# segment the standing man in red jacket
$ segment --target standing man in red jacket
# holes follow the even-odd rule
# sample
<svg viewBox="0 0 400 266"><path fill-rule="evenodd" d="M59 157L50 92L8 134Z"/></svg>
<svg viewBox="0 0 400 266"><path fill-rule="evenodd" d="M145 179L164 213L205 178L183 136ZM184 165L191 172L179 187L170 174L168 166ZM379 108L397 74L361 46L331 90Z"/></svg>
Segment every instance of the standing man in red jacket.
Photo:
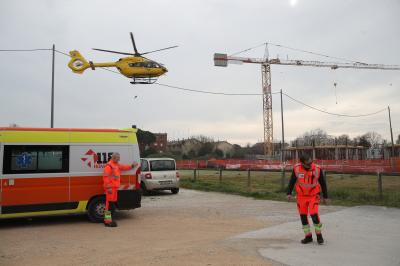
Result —
<svg viewBox="0 0 400 266"><path fill-rule="evenodd" d="M138 163L134 162L130 165L119 164L120 158L120 153L113 153L111 159L104 168L103 177L103 184L105 192L106 198L106 203L104 221L105 226L112 227L117 227L117 223L112 220L112 213L116 208L116 203L118 199L118 189L120 185L120 179L121 171L126 171L130 170L138 165Z"/></svg>
<svg viewBox="0 0 400 266"><path fill-rule="evenodd" d="M292 197L292 192L294 187L296 188L297 200L297 205L303 227L305 238L300 243L306 244L313 241L312 235L308 219L308 213L311 216L314 226L318 244L323 244L324 240L321 233L322 225L318 214L318 210L320 199L321 189L322 191L323 199L323 203L327 205L328 199L326 180L324 174L319 165L314 163L309 155L303 154L300 158L300 163L295 165L289 183L287 194L288 201L290 201Z"/></svg>

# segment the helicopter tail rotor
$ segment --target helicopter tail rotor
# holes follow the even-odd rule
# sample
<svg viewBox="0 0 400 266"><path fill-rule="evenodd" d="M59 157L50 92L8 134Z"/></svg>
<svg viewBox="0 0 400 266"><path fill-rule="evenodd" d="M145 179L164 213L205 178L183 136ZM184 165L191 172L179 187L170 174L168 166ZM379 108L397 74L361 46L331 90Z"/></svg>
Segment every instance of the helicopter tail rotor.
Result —
<svg viewBox="0 0 400 266"><path fill-rule="evenodd" d="M69 68L75 73L82 74L87 68L92 67L93 63L89 62L81 55L79 51L75 50L69 52L71 57L71 59L68 64Z"/></svg>

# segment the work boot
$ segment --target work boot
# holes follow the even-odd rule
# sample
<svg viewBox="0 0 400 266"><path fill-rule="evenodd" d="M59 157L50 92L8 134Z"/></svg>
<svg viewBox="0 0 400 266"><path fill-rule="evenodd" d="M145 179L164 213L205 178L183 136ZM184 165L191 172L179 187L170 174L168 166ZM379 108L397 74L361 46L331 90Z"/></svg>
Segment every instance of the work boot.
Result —
<svg viewBox="0 0 400 266"><path fill-rule="evenodd" d="M324 243L324 238L323 240L322 234L316 234L317 238L317 243L321 245Z"/></svg>
<svg viewBox="0 0 400 266"><path fill-rule="evenodd" d="M105 226L108 227L117 227L118 226L116 222L114 221L113 221L109 223L105 223Z"/></svg>
<svg viewBox="0 0 400 266"><path fill-rule="evenodd" d="M307 244L313 241L312 235L306 235L304 239L301 240L302 245L303 244Z"/></svg>

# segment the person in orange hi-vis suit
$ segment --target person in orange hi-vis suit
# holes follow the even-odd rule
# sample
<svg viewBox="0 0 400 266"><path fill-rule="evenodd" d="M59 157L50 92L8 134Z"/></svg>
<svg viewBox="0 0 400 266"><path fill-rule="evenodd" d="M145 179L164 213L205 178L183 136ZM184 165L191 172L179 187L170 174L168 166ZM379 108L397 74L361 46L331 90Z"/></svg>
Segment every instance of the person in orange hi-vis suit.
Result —
<svg viewBox="0 0 400 266"><path fill-rule="evenodd" d="M313 241L310 226L308 220L308 214L310 214L313 222L318 244L323 244L324 240L321 233L322 225L318 214L318 210L320 199L321 189L322 191L324 205L328 203L328 196L325 176L319 165L315 164L308 154L303 154L300 158L300 162L294 166L291 178L289 184L287 194L288 201L290 201L292 197L292 192L294 187L296 188L297 200L297 205L303 227L305 238L301 240L301 243L306 244Z"/></svg>
<svg viewBox="0 0 400 266"><path fill-rule="evenodd" d="M121 171L127 171L138 166L138 163L134 162L130 165L119 164L120 158L120 153L113 153L111 158L104 168L103 175L103 184L105 192L106 198L106 204L104 218L104 222L105 226L112 227L116 227L117 223L112 219L112 213L116 207L116 203L118 199L118 189L120 185L120 179Z"/></svg>

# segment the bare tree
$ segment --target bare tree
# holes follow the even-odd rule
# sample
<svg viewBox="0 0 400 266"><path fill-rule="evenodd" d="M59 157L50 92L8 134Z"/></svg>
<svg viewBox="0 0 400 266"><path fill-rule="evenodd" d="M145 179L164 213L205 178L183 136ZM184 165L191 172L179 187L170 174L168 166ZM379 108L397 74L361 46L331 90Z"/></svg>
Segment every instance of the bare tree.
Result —
<svg viewBox="0 0 400 266"><path fill-rule="evenodd" d="M379 133L375 132L371 131L373 132L369 132L363 135L362 137L366 137L364 138L370 143L372 148L378 148L383 142L382 136Z"/></svg>
<svg viewBox="0 0 400 266"><path fill-rule="evenodd" d="M350 139L348 135L346 134L344 134L336 138L337 142L336 140L337 145L349 145L350 143Z"/></svg>
<svg viewBox="0 0 400 266"><path fill-rule="evenodd" d="M355 138L354 137L354 141L356 145L365 147L369 148L371 147L371 143L369 141L366 137L365 135L361 135L363 136L359 136Z"/></svg>
<svg viewBox="0 0 400 266"><path fill-rule="evenodd" d="M314 129L308 132L306 132L301 136L297 138L296 138L294 142L296 142L298 146L311 146L316 145L316 146L320 145L328 139L328 137L327 133L323 130L318 128L319 129Z"/></svg>
<svg viewBox="0 0 400 266"><path fill-rule="evenodd" d="M212 137L208 137L204 135L200 135L196 136L193 136L190 138L195 139L202 143L215 142L213 138Z"/></svg>

